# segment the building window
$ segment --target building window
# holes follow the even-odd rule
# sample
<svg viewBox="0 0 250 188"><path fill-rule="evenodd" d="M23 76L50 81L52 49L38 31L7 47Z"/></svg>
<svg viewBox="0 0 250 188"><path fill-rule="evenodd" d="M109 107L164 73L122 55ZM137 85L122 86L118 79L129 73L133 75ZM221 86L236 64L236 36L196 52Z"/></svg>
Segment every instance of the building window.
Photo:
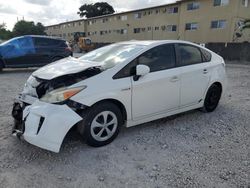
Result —
<svg viewBox="0 0 250 188"><path fill-rule="evenodd" d="M140 28L134 28L134 33L140 33Z"/></svg>
<svg viewBox="0 0 250 188"><path fill-rule="evenodd" d="M104 18L103 20L102 18L102 23L108 22L108 18ZM94 24L94 21L93 22Z"/></svg>
<svg viewBox="0 0 250 188"><path fill-rule="evenodd" d="M217 21L212 21L211 24L211 28L214 29L219 29L217 28L224 29L226 26L226 20L215 20Z"/></svg>
<svg viewBox="0 0 250 188"><path fill-rule="evenodd" d="M177 31L177 25L167 25L166 30L166 31L173 32Z"/></svg>
<svg viewBox="0 0 250 188"><path fill-rule="evenodd" d="M242 0L242 6L247 7L248 7L248 1L250 0Z"/></svg>
<svg viewBox="0 0 250 188"><path fill-rule="evenodd" d="M229 4L229 0L214 0L214 6L225 6Z"/></svg>
<svg viewBox="0 0 250 188"><path fill-rule="evenodd" d="M144 32L146 31L146 28L141 28L141 31Z"/></svg>
<svg viewBox="0 0 250 188"><path fill-rule="evenodd" d="M148 15L151 15L152 13L152 11L148 11Z"/></svg>
<svg viewBox="0 0 250 188"><path fill-rule="evenodd" d="M153 29L150 27L147 28L149 32L150 31Z"/></svg>
<svg viewBox="0 0 250 188"><path fill-rule="evenodd" d="M160 10L158 9L154 12L157 14L161 13L160 12Z"/></svg>
<svg viewBox="0 0 250 188"><path fill-rule="evenodd" d="M123 21L127 20L127 15L123 15L122 17L121 15L121 20Z"/></svg>
<svg viewBox="0 0 250 188"><path fill-rule="evenodd" d="M158 25L157 27L156 25L155 30L158 31L159 29Z"/></svg>
<svg viewBox="0 0 250 188"><path fill-rule="evenodd" d="M200 8L200 3L198 2L191 2L193 3L188 3L187 6L187 10L195 10Z"/></svg>
<svg viewBox="0 0 250 188"><path fill-rule="evenodd" d="M198 28L198 23L186 23L185 30L197 30Z"/></svg>
<svg viewBox="0 0 250 188"><path fill-rule="evenodd" d="M178 13L178 7L171 7L168 9L168 13L171 14Z"/></svg>
<svg viewBox="0 0 250 188"><path fill-rule="evenodd" d="M135 13L134 16L135 19L140 19L141 17L141 13Z"/></svg>
<svg viewBox="0 0 250 188"><path fill-rule="evenodd" d="M121 34L127 34L127 29L121 29Z"/></svg>

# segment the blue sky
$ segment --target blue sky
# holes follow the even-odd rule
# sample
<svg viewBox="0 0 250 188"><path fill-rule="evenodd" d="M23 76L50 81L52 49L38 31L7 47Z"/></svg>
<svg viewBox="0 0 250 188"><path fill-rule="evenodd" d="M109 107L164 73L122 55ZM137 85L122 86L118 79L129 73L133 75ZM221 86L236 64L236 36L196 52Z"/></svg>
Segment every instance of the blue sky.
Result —
<svg viewBox="0 0 250 188"><path fill-rule="evenodd" d="M8 29L12 29L17 20L23 19L30 21L41 22L45 25L55 24L60 22L69 21L75 19L79 19L79 15L77 15L78 8L85 3L94 3L99 1L97 0L8 0L10 1L4 0L0 0L0 23L6 23ZM121 12L123 11L136 9L165 4L175 2L175 0L107 0L105 1L112 5L117 12Z"/></svg>

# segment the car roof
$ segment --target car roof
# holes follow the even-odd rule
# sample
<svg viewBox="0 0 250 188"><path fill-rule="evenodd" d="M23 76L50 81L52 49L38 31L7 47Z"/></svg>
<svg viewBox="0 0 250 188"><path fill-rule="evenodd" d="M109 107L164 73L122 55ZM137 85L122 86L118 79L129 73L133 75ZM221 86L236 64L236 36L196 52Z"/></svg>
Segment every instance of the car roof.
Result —
<svg viewBox="0 0 250 188"><path fill-rule="evenodd" d="M65 41L65 40L59 37L50 36L42 35L23 35L25 36L20 36L20 39L22 37L26 37L39 38L53 39L57 40L61 40Z"/></svg>
<svg viewBox="0 0 250 188"><path fill-rule="evenodd" d="M196 44L188 41L178 40L133 40L129 41L120 42L117 44L130 44L145 45L145 46L154 45L166 44L171 43L183 43L187 44L198 45Z"/></svg>

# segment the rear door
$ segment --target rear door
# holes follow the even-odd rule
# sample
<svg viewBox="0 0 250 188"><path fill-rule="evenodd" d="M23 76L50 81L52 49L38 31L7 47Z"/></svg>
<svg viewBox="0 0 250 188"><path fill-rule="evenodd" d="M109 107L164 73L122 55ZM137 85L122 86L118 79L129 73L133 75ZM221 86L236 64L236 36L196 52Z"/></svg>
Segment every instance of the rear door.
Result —
<svg viewBox="0 0 250 188"><path fill-rule="evenodd" d="M179 43L177 49L178 55L180 58L179 64L178 65L180 69L181 73L181 80L180 103L180 107L183 108L189 106L191 106L197 104L202 100L210 79L210 72L211 72L209 68L210 63L209 61L211 60L204 61L204 58L200 48L189 44L183 44Z"/></svg>
<svg viewBox="0 0 250 188"><path fill-rule="evenodd" d="M150 73L144 76L139 78L139 80L134 80L132 77L132 111L133 119L136 120L168 112L179 108L180 77L180 73L176 65L176 57L174 44L165 44L153 48L144 53L138 57L138 64L142 64L146 65L150 67Z"/></svg>

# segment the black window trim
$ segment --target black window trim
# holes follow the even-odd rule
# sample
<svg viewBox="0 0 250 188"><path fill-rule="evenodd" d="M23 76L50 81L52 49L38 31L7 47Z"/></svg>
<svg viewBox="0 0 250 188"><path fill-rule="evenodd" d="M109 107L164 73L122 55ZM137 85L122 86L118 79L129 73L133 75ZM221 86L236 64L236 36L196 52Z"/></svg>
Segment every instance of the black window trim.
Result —
<svg viewBox="0 0 250 188"><path fill-rule="evenodd" d="M156 72L163 71L171 69L177 68L179 63L180 58L178 57L177 50L177 43L167 43L159 45L158 45L146 50L146 51L137 56L136 58L132 60L117 72L112 78L115 79L127 78L128 77L134 76L131 72L135 71L134 70L130 70L130 74L131 75L118 75L121 74L124 69L128 66L130 66L128 65L135 62L133 61L136 61L136 65L138 65L138 58L150 50L156 47L159 47L165 45L173 45L175 54L175 63L174 67L160 70L158 71L153 71ZM149 72L152 73L154 72ZM134 66L133 68L135 68Z"/></svg>

